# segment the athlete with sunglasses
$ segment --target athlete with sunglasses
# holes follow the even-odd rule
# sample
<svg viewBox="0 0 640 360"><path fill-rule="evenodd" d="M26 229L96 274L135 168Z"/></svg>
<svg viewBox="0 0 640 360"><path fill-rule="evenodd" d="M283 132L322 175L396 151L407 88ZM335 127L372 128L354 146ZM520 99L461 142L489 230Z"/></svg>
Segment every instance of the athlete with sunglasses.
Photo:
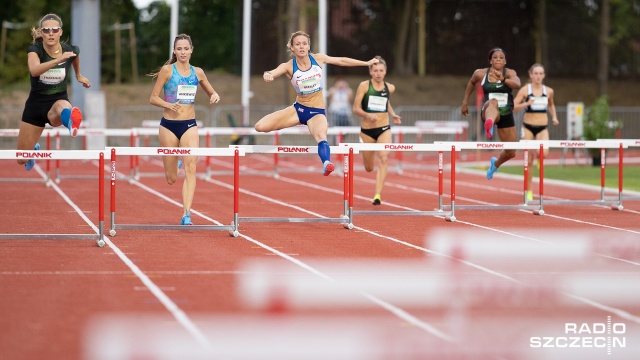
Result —
<svg viewBox="0 0 640 360"><path fill-rule="evenodd" d="M20 126L17 144L17 150L39 149L38 141L47 123L55 127L63 125L69 129L71 136L76 136L82 120L82 114L79 109L71 105L67 91L67 80L69 76L71 67L73 67L77 80L86 88L91 86L89 80L80 74L79 48L60 41L61 35L63 34L61 18L54 14L47 14L39 22L39 28L32 28L33 43L27 48L31 85L31 90L24 109ZM31 170L35 164L35 160L27 160L19 159L18 164L24 164L27 170Z"/></svg>

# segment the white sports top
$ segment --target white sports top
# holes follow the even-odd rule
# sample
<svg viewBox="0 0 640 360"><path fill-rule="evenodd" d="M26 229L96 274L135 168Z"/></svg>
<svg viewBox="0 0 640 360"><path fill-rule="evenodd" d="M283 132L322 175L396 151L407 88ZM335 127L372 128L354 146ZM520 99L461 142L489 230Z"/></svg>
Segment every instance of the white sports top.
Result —
<svg viewBox="0 0 640 360"><path fill-rule="evenodd" d="M297 94L302 95L308 95L322 90L322 69L311 55L310 53L309 56L311 63L311 67L307 70L302 70L298 67L295 57L293 60L293 74L291 78L291 82Z"/></svg>

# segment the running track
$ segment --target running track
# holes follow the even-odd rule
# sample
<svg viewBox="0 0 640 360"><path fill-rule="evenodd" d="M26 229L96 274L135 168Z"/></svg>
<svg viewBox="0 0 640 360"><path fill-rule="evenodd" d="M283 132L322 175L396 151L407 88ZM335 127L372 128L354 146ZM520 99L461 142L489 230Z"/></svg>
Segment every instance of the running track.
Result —
<svg viewBox="0 0 640 360"><path fill-rule="evenodd" d="M161 231L121 230L101 249L89 240L0 240L0 359L38 359L199 358L200 351L236 359L343 359L496 359L631 359L640 352L640 304L607 294L601 302L579 294L562 294L514 304L509 293L496 292L469 306L457 305L454 297L442 304L422 305L416 288L417 299L408 299L405 288L385 289L372 285L402 283L421 273L451 275L452 282L467 277L478 282L526 283L564 274L588 274L596 284L608 284L623 276L640 277L640 253L637 246L622 252L593 251L579 260L532 258L525 261L487 258L453 260L429 247L429 234L442 229L463 233L472 230L479 240L505 237L516 244L561 243L563 238L548 237L548 230L601 235L603 243L619 237L640 243L640 201L625 202L623 212L597 206L546 205L544 217L520 210L483 211L458 209L454 224L437 217L355 215L352 231L332 223L240 223L240 237L230 237L226 231ZM279 164L283 172L278 180L263 174L272 168L270 156L250 155L242 159L240 216L275 217L338 217L342 212L342 176L322 177L316 157L284 157ZM97 222L97 180L68 178L49 188L38 182L3 182L1 190L0 233L93 233ZM181 214L181 181L170 187L161 177L142 177L138 183L118 182L117 223L178 224ZM437 206L436 160L432 156L418 160L405 156L406 163L429 164L429 168L404 167L403 176L390 171L383 195L383 210L431 210ZM233 218L231 159L213 159L214 170L224 172L208 181L199 180L192 215L195 224L228 224ZM626 347L614 347L610 354L598 347L531 349L529 338L562 336L566 323L591 324L608 321L625 325ZM246 282L262 277L278 280L301 276L312 293L329 283L338 285L356 305L324 306L288 298L287 291L269 293L267 300L243 298ZM522 198L522 180L499 174L489 183L482 172L462 172L457 175L457 204L518 204ZM356 156L355 209L370 210L375 176L362 171L361 158ZM600 191L546 183L545 199L596 199ZM352 356L322 352L349 347L344 337L357 337L366 330L372 334L361 342L371 349ZM0 178L42 177L43 163L28 173L11 161L3 161ZM64 161L63 175L95 175L96 161ZM160 160L141 161L142 171L162 172ZM553 296L568 297L577 304L568 306ZM109 210L107 205L105 226L108 234ZM136 353L135 342L148 353ZM118 171L127 173L128 160ZM311 168L313 172L286 172ZM445 180L445 194L449 194L449 182ZM203 160L197 171L204 172ZM580 338L594 335L582 332Z"/></svg>

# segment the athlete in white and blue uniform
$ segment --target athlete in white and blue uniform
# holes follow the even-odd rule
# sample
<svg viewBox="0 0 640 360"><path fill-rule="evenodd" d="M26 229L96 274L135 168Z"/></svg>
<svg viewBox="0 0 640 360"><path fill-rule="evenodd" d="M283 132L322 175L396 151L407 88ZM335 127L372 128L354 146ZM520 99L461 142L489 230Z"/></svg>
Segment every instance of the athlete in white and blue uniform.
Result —
<svg viewBox="0 0 640 360"><path fill-rule="evenodd" d="M307 126L311 134L318 144L318 154L323 165L322 174L327 177L335 168L330 159L330 148L327 141L327 130L328 126L325 109L323 90L322 65L327 64L342 66L367 66L377 63L378 59L373 59L367 62L344 57L332 57L325 54L310 54L310 36L299 30L291 35L288 45L289 49L293 55L293 59L281 64L276 68L263 74L264 82L270 82L282 75L287 75L297 94L295 103L286 108L270 114L259 120L255 125L256 132L269 132L302 124Z"/></svg>
<svg viewBox="0 0 640 360"><path fill-rule="evenodd" d="M181 34L175 37L172 58L153 76L157 78L150 97L150 103L163 109L163 116L160 122L159 135L160 147L176 147L195 148L199 147L199 139L194 105L198 84L208 95L210 104L218 103L220 98L211 85L202 69L198 67L191 66L189 62L193 49L191 38L185 34ZM196 156L186 156L183 158L185 169L185 178L182 189L183 205L183 214L180 225L192 225L190 214L196 187ZM176 183L179 168L177 157L169 156L162 156L166 179L170 185ZM159 97L162 90L165 97Z"/></svg>
<svg viewBox="0 0 640 360"><path fill-rule="evenodd" d="M524 110L523 124L521 138L527 140L549 140L548 122L550 114L553 125L559 125L554 102L554 90L543 84L545 76L544 66L536 63L529 68L529 75L531 82L519 90L514 100L514 112ZM533 201L533 195L531 185L533 174L533 170L528 171L527 201ZM532 165L537 152L530 151L528 158L529 169L532 169ZM549 150L545 150L545 155L548 151Z"/></svg>

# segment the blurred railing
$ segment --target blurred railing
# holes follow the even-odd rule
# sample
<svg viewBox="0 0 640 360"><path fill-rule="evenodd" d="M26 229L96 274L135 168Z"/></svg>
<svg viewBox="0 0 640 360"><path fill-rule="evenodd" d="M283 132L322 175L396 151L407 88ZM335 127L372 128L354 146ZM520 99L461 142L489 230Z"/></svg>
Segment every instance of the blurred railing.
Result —
<svg viewBox="0 0 640 360"><path fill-rule="evenodd" d="M258 120L268 114L286 107L288 105L253 105L245 113L241 105L220 105L212 107L195 105L196 119L202 121L205 127L222 127L245 126L253 127ZM470 108L470 114L465 117L461 115L459 107L439 106L399 106L395 110L402 118L402 125L414 126L416 121L469 121L468 136L469 141L478 140L477 134L482 134L479 130L480 121L475 107ZM145 120L160 120L161 112L159 108L149 105L142 106L126 106L108 109L107 128L125 128L142 127ZM628 139L640 139L640 107L610 107L611 119L620 121L623 125L617 136ZM0 106L0 129L17 129L22 115L23 108L15 106ZM549 125L550 139L567 139L567 106L556 106L560 126ZM302 137L298 135L283 135L279 140L282 144L303 145L313 145L314 140L310 137ZM62 139L61 148L72 149L80 149L83 145L79 140L67 137ZM0 137L0 147L6 149L15 148L16 139L11 137ZM215 144L222 144L237 141L238 138L226 135L215 139ZM127 146L129 139L114 139L107 145L112 146ZM516 126L519 135L522 122L523 112L515 113ZM447 140L440 135L421 138L424 142ZM245 138L244 141L271 142L266 136L265 137ZM357 135L353 134L342 140L346 142L358 141ZM415 138L411 135L404 137L403 142L415 142ZM353 125L357 126L359 122L356 118ZM484 140L484 136L480 135L479 140ZM150 146L155 146L156 142L151 142ZM586 108L585 113L590 109Z"/></svg>

